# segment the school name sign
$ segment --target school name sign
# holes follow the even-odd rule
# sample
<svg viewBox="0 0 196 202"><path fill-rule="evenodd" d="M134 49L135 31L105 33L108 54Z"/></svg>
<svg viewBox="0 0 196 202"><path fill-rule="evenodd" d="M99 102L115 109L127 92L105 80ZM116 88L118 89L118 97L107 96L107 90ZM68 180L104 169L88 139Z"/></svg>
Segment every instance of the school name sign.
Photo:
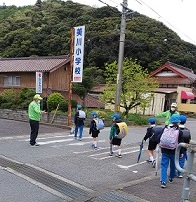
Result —
<svg viewBox="0 0 196 202"><path fill-rule="evenodd" d="M83 65L84 47L84 42L85 30L85 26L77 26L79 27L74 27L74 52L73 57L74 55L73 64L73 81L71 82L82 82L83 69Z"/></svg>

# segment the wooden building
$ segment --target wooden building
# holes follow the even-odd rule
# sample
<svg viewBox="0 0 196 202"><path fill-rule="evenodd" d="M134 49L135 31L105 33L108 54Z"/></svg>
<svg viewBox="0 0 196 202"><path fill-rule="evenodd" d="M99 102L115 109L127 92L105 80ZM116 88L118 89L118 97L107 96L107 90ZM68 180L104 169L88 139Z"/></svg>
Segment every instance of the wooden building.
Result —
<svg viewBox="0 0 196 202"><path fill-rule="evenodd" d="M8 89L12 88L20 90L26 87L28 88L35 89L36 85L36 72L43 72L43 96L46 96L52 92L57 91L68 91L69 77L69 69L70 71L69 65L70 61L67 56L58 56L53 57L39 57L17 58L0 58L0 94L4 89Z"/></svg>
<svg viewBox="0 0 196 202"><path fill-rule="evenodd" d="M152 77L156 78L159 84L159 88L156 90L156 94L160 94L159 99L155 100L153 100L154 106L154 110L156 106L160 106L156 109L159 111L164 111L169 109L172 102L177 102L179 111L188 111L188 105L194 102L196 95L195 89L196 85L196 74L194 74L193 70L176 64L171 62L167 62L149 75ZM155 112L150 114L155 114L159 112ZM182 106L183 103L183 108Z"/></svg>
<svg viewBox="0 0 196 202"><path fill-rule="evenodd" d="M149 115L156 114L168 110L172 102L177 102L179 111L196 112L196 104L193 104L196 96L196 74L194 74L193 70L176 64L171 62L166 62L165 64L159 67L148 76L156 78L159 85L158 89L156 89L153 99L151 102L150 107L146 108L144 113L140 108L140 106L134 107L136 108L131 109L130 113L143 113ZM104 85L100 85L95 87L91 90L91 93L97 96L104 91ZM114 106L109 105L105 107L107 108L114 109Z"/></svg>
<svg viewBox="0 0 196 202"><path fill-rule="evenodd" d="M0 94L6 89L15 89L19 91L26 87L32 89L36 89L36 72L42 72L43 75L42 80L43 85L42 96L47 97L54 92L58 92L62 94L67 100L68 98L69 86L70 78L73 79L70 76L70 58L65 55L61 56L57 56L37 57L12 58L0 58ZM76 94L72 94L72 99L76 99L79 104L83 104L87 107L104 107L104 104L99 101L95 96L87 95L84 102Z"/></svg>

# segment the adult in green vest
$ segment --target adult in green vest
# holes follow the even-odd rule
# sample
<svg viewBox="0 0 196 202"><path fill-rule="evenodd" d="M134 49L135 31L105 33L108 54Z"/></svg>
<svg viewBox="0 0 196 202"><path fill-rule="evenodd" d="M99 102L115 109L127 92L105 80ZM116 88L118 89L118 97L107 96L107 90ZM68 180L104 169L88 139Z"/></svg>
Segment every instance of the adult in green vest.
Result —
<svg viewBox="0 0 196 202"><path fill-rule="evenodd" d="M36 139L38 135L39 128L39 124L41 116L41 115L46 113L45 111L41 111L40 106L40 100L42 100L41 96L38 94L37 94L33 97L33 101L29 104L28 111L29 121L31 129L30 138L30 145L33 146L38 146L40 145L36 143Z"/></svg>
<svg viewBox="0 0 196 202"><path fill-rule="evenodd" d="M172 103L171 106L170 110L164 111L166 112L162 112L160 113L155 115L156 118L161 118L165 117L165 126L168 126L170 123L170 119L173 114L179 114L179 112L177 110L177 104L176 103Z"/></svg>

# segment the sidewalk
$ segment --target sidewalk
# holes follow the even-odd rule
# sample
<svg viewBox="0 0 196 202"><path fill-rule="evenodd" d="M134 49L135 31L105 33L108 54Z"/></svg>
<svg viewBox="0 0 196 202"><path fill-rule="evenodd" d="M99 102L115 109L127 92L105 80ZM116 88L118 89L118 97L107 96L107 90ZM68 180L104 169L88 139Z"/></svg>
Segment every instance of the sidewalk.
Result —
<svg viewBox="0 0 196 202"><path fill-rule="evenodd" d="M134 184L129 186L130 185L126 186L121 190L127 193L141 198L151 202L177 202L182 201L182 190L183 186L184 178L180 179L181 178L174 178L174 182L172 184L168 183L167 182L167 187L163 189L164 188L160 188L159 177L154 177L154 179L147 180L143 182ZM189 200L192 201L196 201L196 182L192 181L190 185L190 196Z"/></svg>
<svg viewBox="0 0 196 202"><path fill-rule="evenodd" d="M105 193L100 193L95 197L93 197L89 200L82 200L80 201L91 202L119 202L117 201L126 202L178 202L182 201L182 190L183 186L184 178L180 179L181 178L175 178L173 183L168 183L166 188L164 189L160 187L159 178L159 176L148 176L150 177L141 178L143 179L133 181L125 184L121 184L117 187L112 190ZM196 200L196 183L192 181L190 187L190 196L189 201L191 202L195 202Z"/></svg>

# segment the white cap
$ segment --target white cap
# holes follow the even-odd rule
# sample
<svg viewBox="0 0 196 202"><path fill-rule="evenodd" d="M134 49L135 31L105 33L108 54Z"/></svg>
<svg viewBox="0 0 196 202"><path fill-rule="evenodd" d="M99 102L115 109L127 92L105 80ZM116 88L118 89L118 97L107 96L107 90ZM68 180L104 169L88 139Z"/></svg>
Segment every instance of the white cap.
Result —
<svg viewBox="0 0 196 202"><path fill-rule="evenodd" d="M177 104L176 103L172 103L171 106L172 107L173 107L177 108Z"/></svg>

